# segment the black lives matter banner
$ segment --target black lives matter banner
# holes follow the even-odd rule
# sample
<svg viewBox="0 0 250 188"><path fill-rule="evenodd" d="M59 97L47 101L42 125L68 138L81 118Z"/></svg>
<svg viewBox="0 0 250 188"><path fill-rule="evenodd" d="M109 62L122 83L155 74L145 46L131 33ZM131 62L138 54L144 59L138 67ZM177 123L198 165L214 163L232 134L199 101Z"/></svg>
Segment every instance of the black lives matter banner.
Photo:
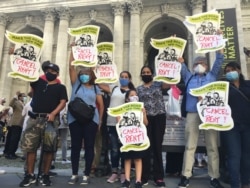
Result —
<svg viewBox="0 0 250 188"><path fill-rule="evenodd" d="M221 17L221 26L220 24L221 29L223 32L224 38L227 38L228 40L224 49L224 52L225 60L222 66L223 71L224 70L225 65L231 61L240 62L239 51L238 35L237 28L236 12L235 8L230 8L232 9L220 9L216 10L220 13Z"/></svg>

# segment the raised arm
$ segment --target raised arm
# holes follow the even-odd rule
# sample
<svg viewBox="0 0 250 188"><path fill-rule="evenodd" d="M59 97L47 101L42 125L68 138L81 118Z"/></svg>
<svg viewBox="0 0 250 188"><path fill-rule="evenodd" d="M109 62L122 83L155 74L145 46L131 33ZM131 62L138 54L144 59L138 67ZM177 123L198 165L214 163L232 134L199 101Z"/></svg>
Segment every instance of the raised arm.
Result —
<svg viewBox="0 0 250 188"><path fill-rule="evenodd" d="M72 49L71 51L69 61L69 74L72 86L76 81L77 79L77 73L75 67L71 64L74 59Z"/></svg>

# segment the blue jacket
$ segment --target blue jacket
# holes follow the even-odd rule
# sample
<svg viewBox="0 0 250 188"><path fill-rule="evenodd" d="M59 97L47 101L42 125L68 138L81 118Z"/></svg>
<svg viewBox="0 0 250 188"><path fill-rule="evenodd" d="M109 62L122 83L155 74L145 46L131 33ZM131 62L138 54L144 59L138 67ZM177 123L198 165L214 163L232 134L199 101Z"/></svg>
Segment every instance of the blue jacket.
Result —
<svg viewBox="0 0 250 188"><path fill-rule="evenodd" d="M211 71L208 72L202 75L193 74L190 72L184 62L183 64L182 62L181 75L186 85L191 76L193 75L193 76L190 81L187 88L186 109L187 112L197 112L197 107L196 107L198 100L198 98L193 96L189 94L190 90L191 89L198 88L209 83L216 81L217 78L219 74L222 64L224 60L224 55L220 53L216 53L216 58L212 68Z"/></svg>

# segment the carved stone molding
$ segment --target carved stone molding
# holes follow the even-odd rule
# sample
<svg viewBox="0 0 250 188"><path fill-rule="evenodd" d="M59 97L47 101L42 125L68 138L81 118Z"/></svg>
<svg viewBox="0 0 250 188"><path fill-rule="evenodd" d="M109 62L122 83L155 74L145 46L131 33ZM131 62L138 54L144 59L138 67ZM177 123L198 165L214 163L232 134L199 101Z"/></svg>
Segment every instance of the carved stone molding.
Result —
<svg viewBox="0 0 250 188"><path fill-rule="evenodd" d="M0 25L4 25L2 26L6 27L6 25L10 23L11 21L12 23L12 19L9 18L9 16L3 13L0 13Z"/></svg>
<svg viewBox="0 0 250 188"><path fill-rule="evenodd" d="M170 6L167 2L166 4L162 4L161 7L161 12L162 16L168 16L169 10L170 10Z"/></svg>
<svg viewBox="0 0 250 188"><path fill-rule="evenodd" d="M250 31L250 27L244 27L243 29L244 33L245 31L248 32Z"/></svg>
<svg viewBox="0 0 250 188"><path fill-rule="evenodd" d="M61 20L65 20L70 21L73 17L71 9L68 7L57 7L59 8L55 8L55 10L59 19Z"/></svg>
<svg viewBox="0 0 250 188"><path fill-rule="evenodd" d="M130 12L130 14L139 14L141 13L143 9L143 5L141 0L131 0L127 2L128 12Z"/></svg>
<svg viewBox="0 0 250 188"><path fill-rule="evenodd" d="M204 4L204 0L187 0L187 4L189 9L191 10L196 9L201 9L201 11Z"/></svg>
<svg viewBox="0 0 250 188"><path fill-rule="evenodd" d="M116 16L120 16L118 15L123 16L124 14L126 9L126 5L125 2L115 2L111 4L112 10L113 8L113 14Z"/></svg>
<svg viewBox="0 0 250 188"><path fill-rule="evenodd" d="M56 17L56 13L55 8L45 8L47 9L42 9L41 12L42 12L44 16L44 20L46 21L50 21L54 22Z"/></svg>
<svg viewBox="0 0 250 188"><path fill-rule="evenodd" d="M97 11L93 9L89 11L89 16L91 20L91 22L95 22L96 20L97 15Z"/></svg>

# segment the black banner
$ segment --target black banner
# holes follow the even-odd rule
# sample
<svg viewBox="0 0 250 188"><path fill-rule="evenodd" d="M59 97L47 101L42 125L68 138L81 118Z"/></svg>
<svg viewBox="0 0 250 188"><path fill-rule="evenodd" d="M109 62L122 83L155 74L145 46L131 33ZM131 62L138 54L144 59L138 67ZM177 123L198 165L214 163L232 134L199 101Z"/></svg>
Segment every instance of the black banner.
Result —
<svg viewBox="0 0 250 188"><path fill-rule="evenodd" d="M219 9L217 10L221 16L221 23L220 27L223 32L224 38L228 39L228 40L224 49L225 60L222 66L223 71L225 66L225 65L231 61L240 62L239 49L238 36L237 27L236 12L235 8L231 8L229 9Z"/></svg>

